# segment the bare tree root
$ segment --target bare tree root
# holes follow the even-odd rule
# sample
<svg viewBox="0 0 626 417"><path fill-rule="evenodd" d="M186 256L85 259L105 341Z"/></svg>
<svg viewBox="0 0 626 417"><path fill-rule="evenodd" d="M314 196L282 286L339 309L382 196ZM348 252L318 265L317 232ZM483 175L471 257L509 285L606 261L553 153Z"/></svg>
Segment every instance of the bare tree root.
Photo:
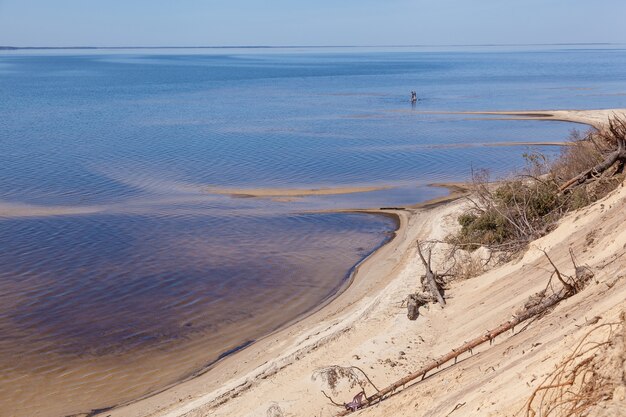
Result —
<svg viewBox="0 0 626 417"><path fill-rule="evenodd" d="M599 352L612 343L617 328L621 327L624 332L624 316L623 313L621 322L600 324L583 336L574 349L540 385L535 389L522 410L525 417L546 416L570 417L583 415L600 402L611 397L614 385L600 374L598 364L604 358ZM598 341L595 336L602 330L608 329L608 334L604 336Z"/></svg>
<svg viewBox="0 0 626 417"><path fill-rule="evenodd" d="M441 288L437 280L437 275L432 271L431 263L432 249L429 249L428 254L428 260L426 260L422 252L421 246L419 241L417 241L417 250L420 258L425 268L424 285L428 289L431 294L437 301L437 302L443 306L445 306L446 303L443 297Z"/></svg>
<svg viewBox="0 0 626 417"><path fill-rule="evenodd" d="M474 348L488 341L491 343L497 336L514 329L517 325L527 320L545 313L561 301L574 295L584 288L585 285L593 275L576 273L574 277L566 276L558 270L545 251L544 253L555 270L551 276L555 274L560 277L561 288L550 296L546 297L546 290L532 297L521 310L516 313L513 318L480 336L475 338L446 354L429 362L421 368L368 397L362 403L359 408L368 407L381 401L409 383L418 379L424 380L428 373L452 360L456 363L459 356L467 352L471 353ZM337 416L344 416L355 410L346 409Z"/></svg>
<svg viewBox="0 0 626 417"><path fill-rule="evenodd" d="M407 317L411 320L416 320L419 316L419 308L432 303L438 303L443 307L446 303L443 294L443 289L445 285L444 278L449 275L450 269L442 274L438 274L433 271L431 262L433 245L439 242L421 242L417 240L417 252L423 264L425 271L420 280L421 284L421 291L409 294L405 300L407 311ZM424 255L425 246L428 247L427 259ZM426 246L425 243L429 244Z"/></svg>
<svg viewBox="0 0 626 417"><path fill-rule="evenodd" d="M406 299L407 313L407 318L410 320L416 320L419 316L419 309L424 306L429 304L432 300L432 298L419 293L415 293L413 294L409 294Z"/></svg>

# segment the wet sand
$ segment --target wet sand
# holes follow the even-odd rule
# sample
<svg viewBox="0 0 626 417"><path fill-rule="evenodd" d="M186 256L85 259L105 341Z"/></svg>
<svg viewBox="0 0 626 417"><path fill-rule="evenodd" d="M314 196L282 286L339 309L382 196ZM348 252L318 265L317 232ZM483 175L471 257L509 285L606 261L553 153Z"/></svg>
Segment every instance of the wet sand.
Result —
<svg viewBox="0 0 626 417"><path fill-rule="evenodd" d="M571 144L569 142L559 141L521 141L519 142L503 142L481 143L460 144L440 145L431 145L430 148L438 148L442 149L451 148L482 147L504 147L519 146L523 147L528 146L568 146Z"/></svg>

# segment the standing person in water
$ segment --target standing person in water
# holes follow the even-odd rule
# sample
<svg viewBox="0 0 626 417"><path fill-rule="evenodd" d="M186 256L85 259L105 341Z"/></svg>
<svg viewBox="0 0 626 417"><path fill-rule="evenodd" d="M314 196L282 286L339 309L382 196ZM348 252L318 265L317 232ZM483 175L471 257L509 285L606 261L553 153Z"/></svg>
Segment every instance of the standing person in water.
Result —
<svg viewBox="0 0 626 417"><path fill-rule="evenodd" d="M415 91L411 91L411 102L414 103L417 101L417 96Z"/></svg>

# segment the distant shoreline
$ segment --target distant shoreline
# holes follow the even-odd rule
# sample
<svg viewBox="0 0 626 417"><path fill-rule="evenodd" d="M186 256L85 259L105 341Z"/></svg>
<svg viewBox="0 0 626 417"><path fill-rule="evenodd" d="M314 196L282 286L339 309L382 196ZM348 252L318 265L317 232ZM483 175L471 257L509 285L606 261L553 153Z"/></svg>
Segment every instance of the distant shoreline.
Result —
<svg viewBox="0 0 626 417"><path fill-rule="evenodd" d="M0 50L108 50L133 49L135 50L166 49L303 49L326 48L414 48L418 47L425 48L450 47L512 47L535 46L611 46L626 45L621 43L603 42L597 42L595 43L559 43L499 44L453 44L431 45L425 44L403 45L220 45L208 46L204 45L192 46L0 46Z"/></svg>

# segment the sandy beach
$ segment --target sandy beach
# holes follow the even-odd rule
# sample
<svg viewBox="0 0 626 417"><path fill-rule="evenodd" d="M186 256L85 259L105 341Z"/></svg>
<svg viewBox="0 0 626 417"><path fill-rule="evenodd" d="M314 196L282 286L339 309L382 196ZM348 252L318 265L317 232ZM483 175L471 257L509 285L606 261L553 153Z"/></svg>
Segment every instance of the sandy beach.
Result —
<svg viewBox="0 0 626 417"><path fill-rule="evenodd" d="M615 323L623 310L626 293L626 229L626 189L623 184L607 197L562 219L557 229L533 243L522 257L470 280L453 282L446 295L448 303L444 309L433 305L415 321L409 321L402 303L408 293L415 291L424 268L416 255L416 240L440 240L458 227L456 217L467 208L460 185L453 198L401 210L379 210L400 220L395 238L356 267L349 286L327 304L294 323L225 358L206 372L142 399L107 411L103 414L111 417L134 416L333 416L341 410L323 396L322 389L338 401L349 401L356 392L346 389L331 393L319 378L312 378L317 369L333 365L357 366L365 370L378 388L386 386L418 368L427 361L504 322L533 294L545 288L550 276L549 266L541 250L547 251L556 265L571 274L570 247L581 265L587 265L595 274L593 283L584 291L561 303L552 311L511 334L499 336L491 346L487 344L462 357L456 365L449 363L422 381L408 386L376 406L360 411L358 415L379 416L442 416L471 415L492 416L517 415L536 386L571 350L589 329L589 323ZM523 119L563 120L601 127L609 116L626 110L577 111L473 112L468 114L508 115ZM603 415L617 415L626 405L623 393L617 393ZM434 263L441 261L444 253L434 251Z"/></svg>

